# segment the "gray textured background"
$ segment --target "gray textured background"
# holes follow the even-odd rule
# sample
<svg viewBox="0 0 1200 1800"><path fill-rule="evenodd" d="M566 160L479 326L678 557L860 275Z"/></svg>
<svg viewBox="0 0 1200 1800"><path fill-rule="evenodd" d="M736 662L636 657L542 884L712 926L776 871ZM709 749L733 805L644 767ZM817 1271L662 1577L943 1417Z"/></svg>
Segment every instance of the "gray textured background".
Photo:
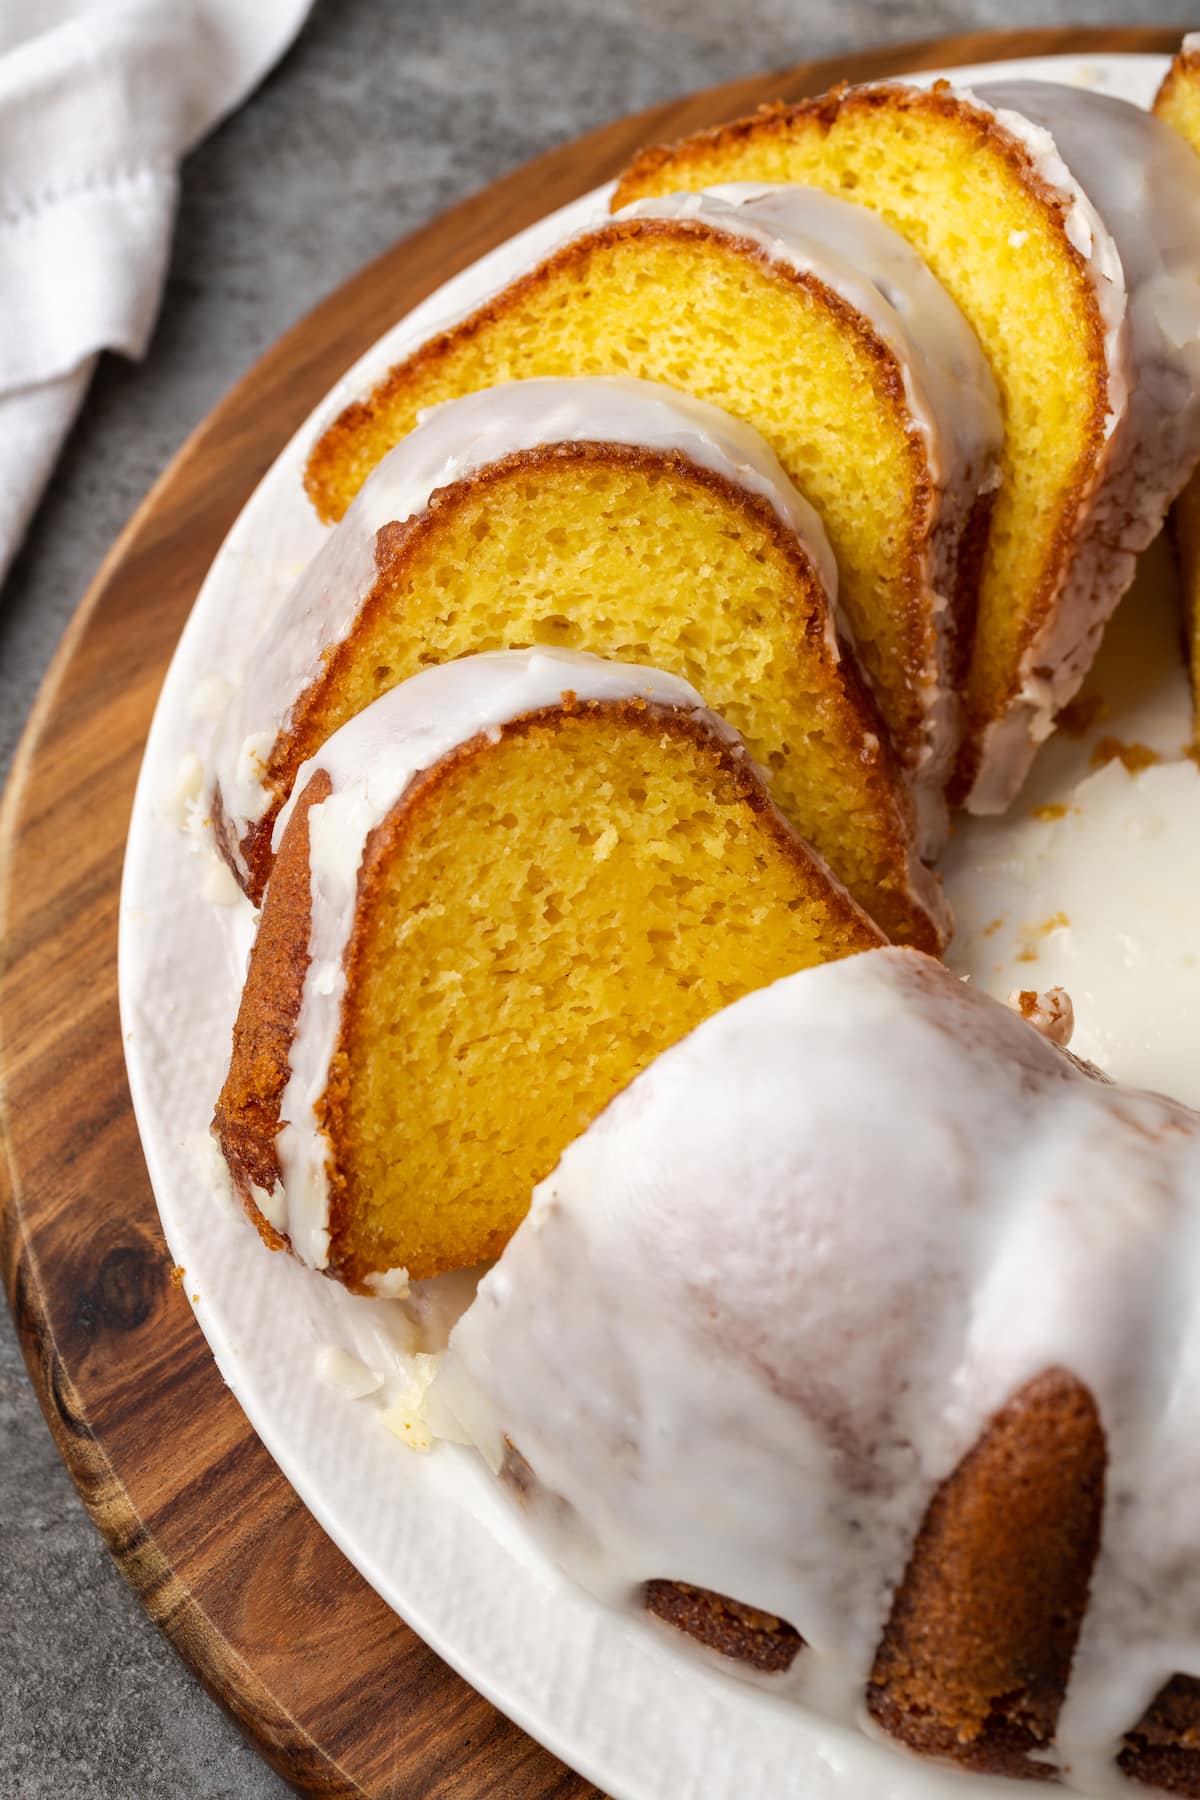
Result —
<svg viewBox="0 0 1200 1800"><path fill-rule="evenodd" d="M331 288L389 244L500 173L600 122L690 89L815 56L968 27L1131 22L1200 23L1200 0L1156 0L1149 14L1129 0L1062 5L1049 0L828 0L443 0L320 0L297 46L247 106L189 159L162 318L142 366L105 358L60 468L0 599L0 779L5 774L37 685L63 628L111 540L185 436L261 352ZM286 1792L202 1692L139 1610L86 1517L41 1420L4 1308L0 1308L0 1800L218 1800L252 1800Z"/></svg>

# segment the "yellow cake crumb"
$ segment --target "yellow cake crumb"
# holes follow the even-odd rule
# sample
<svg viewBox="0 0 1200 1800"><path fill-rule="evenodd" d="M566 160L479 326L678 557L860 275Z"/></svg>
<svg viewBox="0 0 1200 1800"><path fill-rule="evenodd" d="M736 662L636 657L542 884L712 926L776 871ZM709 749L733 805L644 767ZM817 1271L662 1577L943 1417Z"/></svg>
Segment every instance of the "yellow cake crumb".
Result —
<svg viewBox="0 0 1200 1800"><path fill-rule="evenodd" d="M532 1190L610 1098L663 1049L730 1002L792 970L815 965L882 941L792 839L751 801L736 770L693 725L582 712L521 725L452 764L378 845L370 873L360 877L360 918L347 965L347 1009L332 1076L337 1098L326 1118L333 1142L354 1146L333 1182L333 1206L344 1218L337 1254L364 1272L403 1264L415 1279L496 1256L525 1213ZM615 836L610 854L598 864L589 851L607 830Z"/></svg>
<svg viewBox="0 0 1200 1800"><path fill-rule="evenodd" d="M1092 768L1100 768L1118 759L1130 774L1136 774L1162 761L1160 754L1144 744L1136 741L1126 742L1113 736L1105 736L1097 743L1091 755Z"/></svg>

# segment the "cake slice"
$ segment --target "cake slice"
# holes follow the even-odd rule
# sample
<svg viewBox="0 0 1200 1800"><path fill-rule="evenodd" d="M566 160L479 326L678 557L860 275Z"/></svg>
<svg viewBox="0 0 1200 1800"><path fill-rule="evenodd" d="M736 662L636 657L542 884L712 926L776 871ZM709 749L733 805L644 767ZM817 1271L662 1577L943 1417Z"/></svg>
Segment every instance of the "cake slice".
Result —
<svg viewBox="0 0 1200 1800"><path fill-rule="evenodd" d="M869 213L820 194L755 192L726 198L685 196L643 207L574 238L450 330L429 341L332 422L312 450L307 473L308 490L323 519L340 518L366 476L430 405L516 377L627 374L660 381L720 406L759 430L823 523L841 573L840 605L899 757L915 781L927 822L926 849L935 849L944 823L941 796L958 733L950 676L955 621L972 610L981 515L990 503L1000 426L993 385L973 335L919 258Z"/></svg>
<svg viewBox="0 0 1200 1800"><path fill-rule="evenodd" d="M279 824L280 842L235 1027L230 1070L216 1109L215 1130L237 1188L265 1238L359 1290L380 1293L497 1255L525 1212L532 1188L611 1096L666 1046L731 1000L787 972L880 944L884 938L777 812L739 739L676 677L567 651L539 650L476 656L428 670L385 695L335 734L304 770Z"/></svg>
<svg viewBox="0 0 1200 1800"><path fill-rule="evenodd" d="M991 518L966 695L969 728L955 791L974 812L1000 812L1014 797L1058 709L1075 693L1094 654L1104 624L1132 576L1135 554L1146 546L1200 454L1200 178L1163 125L1141 109L1091 91L1039 82L988 84L971 93L939 82L930 91L894 84L838 89L819 99L781 106L640 156L619 183L613 205L731 180L791 181L846 194L878 213L918 249L975 329L1001 389L1006 428L1002 486Z"/></svg>
<svg viewBox="0 0 1200 1800"><path fill-rule="evenodd" d="M753 429L689 395L628 377L516 382L466 396L435 410L375 471L251 656L245 681L221 733L211 807L225 855L257 903L271 869L273 825L300 768L338 728L382 693L427 666L475 652L549 644L647 664L687 678L737 731L770 777L772 798L894 940L936 951L945 940L948 916L935 879L919 860L913 802L853 656L835 629L836 570L822 526Z"/></svg>
<svg viewBox="0 0 1200 1800"><path fill-rule="evenodd" d="M1178 555L1184 593L1195 712L1195 741L1200 744L1200 474L1194 474L1172 510L1172 531ZM1154 102L1154 113L1182 137L1194 152L1200 153L1200 33L1187 34L1165 77Z"/></svg>

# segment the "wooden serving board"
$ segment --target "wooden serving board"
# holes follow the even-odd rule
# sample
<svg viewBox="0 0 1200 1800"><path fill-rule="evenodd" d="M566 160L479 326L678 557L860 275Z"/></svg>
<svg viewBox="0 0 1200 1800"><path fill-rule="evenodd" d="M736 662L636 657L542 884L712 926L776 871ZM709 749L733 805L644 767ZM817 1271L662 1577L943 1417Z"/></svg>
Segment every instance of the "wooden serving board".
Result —
<svg viewBox="0 0 1200 1800"><path fill-rule="evenodd" d="M167 661L207 568L245 499L294 430L347 366L429 291L500 241L617 172L638 147L734 116L768 99L818 93L838 79L864 80L915 69L1056 52L1168 51L1177 34L1155 29L973 33L742 80L607 126L501 180L373 262L289 333L208 418L162 477L110 552L61 645L31 717L0 812L0 1201L0 1242L6 1286L32 1379L59 1448L93 1518L153 1619L272 1764L302 1793L327 1796L581 1800L598 1792L551 1757L456 1677L372 1592L315 1523L269 1458L220 1376L171 1272L130 1108L116 1004L117 906L123 847L141 752Z"/></svg>

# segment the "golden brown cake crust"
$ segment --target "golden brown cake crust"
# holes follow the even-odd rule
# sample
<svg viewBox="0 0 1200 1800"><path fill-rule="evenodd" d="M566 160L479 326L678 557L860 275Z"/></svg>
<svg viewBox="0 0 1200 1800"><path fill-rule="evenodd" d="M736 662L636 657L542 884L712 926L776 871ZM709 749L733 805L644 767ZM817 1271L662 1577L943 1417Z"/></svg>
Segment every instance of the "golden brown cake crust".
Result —
<svg viewBox="0 0 1200 1800"><path fill-rule="evenodd" d="M1028 1759L1028 1752L1051 1744L1086 1606L1090 1575L1100 1540L1106 1458L1104 1434L1092 1397L1076 1377L1055 1368L1036 1378L1005 1406L933 1499L918 1535L877 1654L866 1699L877 1723L915 1749L994 1773L1044 1777L1053 1771Z"/></svg>
<svg viewBox="0 0 1200 1800"><path fill-rule="evenodd" d="M266 1220L253 1198L253 1187L271 1194L281 1175L276 1146L282 1097L290 1076L290 1052L309 962L308 946L311 920L308 809L327 798L332 784L325 771L316 771L299 798L276 863L269 907L264 908L250 961L234 1030L230 1067L215 1110L213 1127L240 1197L265 1242L273 1249L288 1248L287 1239Z"/></svg>
<svg viewBox="0 0 1200 1800"><path fill-rule="evenodd" d="M1086 432L1086 449L1063 501L1049 541L1043 580L1035 594L1028 595L1017 660L1035 639L1054 603L1103 463L1108 397L1108 375L1104 325L1085 259L1069 238L1064 203L1039 173L1026 147L1008 134L991 113L960 98L944 80L927 90L894 86L852 88L844 83L811 100L767 103L754 114L696 133L672 145L648 147L640 152L620 178L610 205L614 211L655 191L665 169L682 172L672 186L688 188L687 168L712 154L738 148L752 140L787 139L798 125L815 125L827 134L842 115L874 112L894 106L905 112L969 123L979 147L1002 158L1021 185L1051 211L1057 227L1063 260L1074 272L1077 301L1091 320L1079 343L1092 369L1093 401ZM978 769L978 735L987 719L969 719L959 764L949 793L953 802L963 800ZM1021 682L1016 668L1003 704L1015 697Z"/></svg>
<svg viewBox="0 0 1200 1800"><path fill-rule="evenodd" d="M304 761L316 755L330 732L326 710L371 628L394 606L396 591L430 534L453 512L517 474L569 464L592 468L629 469L650 473L670 472L675 479L712 494L767 534L794 575L797 630L806 640L808 653L827 665L826 702L837 709L839 728L848 736L861 737L863 722L874 747L856 757L889 834L887 853L890 864L901 872L915 853L916 821L911 799L884 726L852 652L843 642L838 663L828 655L825 633L826 598L809 559L768 501L679 454L600 442L574 441L510 453L464 480L434 491L423 513L384 526L376 537L377 578L350 631L325 657L320 673L300 697L267 760L265 781L273 796L265 813L242 838L240 848L250 874L248 893L258 905L270 873L274 822ZM936 954L942 946L935 926L915 900L907 917L888 917L893 936Z"/></svg>
<svg viewBox="0 0 1200 1800"><path fill-rule="evenodd" d="M326 1089L317 1106L318 1121L330 1144L330 1271L352 1289L368 1292L367 1277L375 1271L360 1265L347 1245L348 1222L358 1203L354 1185L357 1157L348 1122L348 1102L353 1043L360 1027L357 968L368 944L373 902L410 835L419 829L424 811L434 800L439 788L464 761L487 753L494 741L483 734L462 744L411 783L400 800L367 839L360 868L355 922L345 954L346 984L338 1042L332 1058ZM569 694L562 705L529 713L505 728L507 739L554 727L567 714L586 718L604 731L614 718L648 736L687 739L711 755L715 780L730 785L796 869L798 890L825 903L837 926L859 938L861 949L887 944L884 935L815 861L813 854L775 809L748 759L720 741L704 723L678 710L666 709L643 700L575 702ZM483 1257L499 1254L506 1239L499 1236Z"/></svg>
<svg viewBox="0 0 1200 1800"><path fill-rule="evenodd" d="M706 1589L664 1580L646 1582L642 1595L646 1610L719 1654L752 1667L765 1674L787 1671L804 1642L789 1623Z"/></svg>
<svg viewBox="0 0 1200 1800"><path fill-rule="evenodd" d="M1130 1733L1118 1761L1124 1773L1134 1780L1181 1796L1200 1797L1200 1678L1177 1675L1160 1691L1134 1732Z"/></svg>

